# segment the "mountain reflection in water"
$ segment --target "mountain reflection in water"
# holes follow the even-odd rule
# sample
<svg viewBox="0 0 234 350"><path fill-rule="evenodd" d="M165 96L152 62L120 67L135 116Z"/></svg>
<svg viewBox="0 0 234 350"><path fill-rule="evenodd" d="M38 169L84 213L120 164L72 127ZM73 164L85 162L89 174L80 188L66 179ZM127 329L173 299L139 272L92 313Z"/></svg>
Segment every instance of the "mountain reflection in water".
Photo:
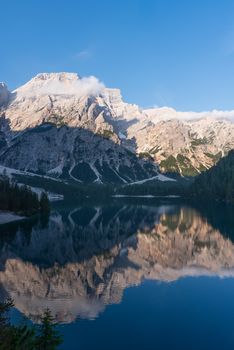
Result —
<svg viewBox="0 0 234 350"><path fill-rule="evenodd" d="M198 211L189 207L167 204L154 206L136 205L120 205L75 208L70 211L54 211L45 225L40 222L29 224L22 223L5 229L0 239L0 273L1 293L2 299L9 295L14 299L16 308L35 322L39 321L39 316L44 308L48 306L52 311L57 321L67 323L74 321L77 317L95 319L105 308L109 304L120 303L125 289L130 286L140 285L145 279L170 282L185 276L217 275L221 277L226 276L234 276L234 244L221 230Z"/></svg>

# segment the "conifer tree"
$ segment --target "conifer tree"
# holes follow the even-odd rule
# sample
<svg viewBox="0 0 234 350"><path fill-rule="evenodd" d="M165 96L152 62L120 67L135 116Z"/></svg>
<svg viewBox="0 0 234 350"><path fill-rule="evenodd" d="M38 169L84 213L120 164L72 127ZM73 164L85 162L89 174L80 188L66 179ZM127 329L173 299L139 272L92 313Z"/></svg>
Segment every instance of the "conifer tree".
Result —
<svg viewBox="0 0 234 350"><path fill-rule="evenodd" d="M234 150L231 150L228 155L223 158L214 166L208 170L199 175L195 180L191 187L191 191L193 195L197 197L211 199L227 201L234 202Z"/></svg>
<svg viewBox="0 0 234 350"><path fill-rule="evenodd" d="M40 202L40 209L43 214L48 214L50 211L50 203L47 195L44 191L41 193Z"/></svg>
<svg viewBox="0 0 234 350"><path fill-rule="evenodd" d="M37 333L35 327L24 324L17 326L11 324L9 317L9 312L14 305L12 299L8 299L4 302L0 302L0 349L3 350L56 350L62 342L62 338L56 328L56 325L49 309L45 311L41 318L42 323L37 328Z"/></svg>
<svg viewBox="0 0 234 350"><path fill-rule="evenodd" d="M39 350L56 350L58 346L62 343L62 338L61 336L56 329L57 325L54 321L54 319L49 309L47 308L44 313L41 319L42 321L41 325L38 328L38 333L36 343L36 349Z"/></svg>

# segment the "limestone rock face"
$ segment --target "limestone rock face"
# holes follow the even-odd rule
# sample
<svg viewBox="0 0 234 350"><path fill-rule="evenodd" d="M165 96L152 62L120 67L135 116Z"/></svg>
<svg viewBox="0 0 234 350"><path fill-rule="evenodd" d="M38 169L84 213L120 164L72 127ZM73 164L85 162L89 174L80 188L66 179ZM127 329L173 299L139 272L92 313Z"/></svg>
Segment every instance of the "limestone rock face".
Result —
<svg viewBox="0 0 234 350"><path fill-rule="evenodd" d="M122 145L115 125L111 118L111 111L107 105L102 94L104 87L95 77L81 78L72 73L44 73L38 75L19 89L15 90L9 105L2 111L0 120L2 132L5 130L6 143L0 155L0 163L8 167L56 177L69 178L79 182L118 183L126 183L152 177L158 174L157 166L138 159L134 153L126 150Z"/></svg>
<svg viewBox="0 0 234 350"><path fill-rule="evenodd" d="M84 182L79 175L85 166L88 173L89 182L117 182L121 183L137 181L157 175L158 167L165 172L175 172L185 175L194 175L210 167L221 157L234 147L234 111L225 112L217 111L200 113L188 112L178 112L170 108L156 108L148 110L143 110L136 105L125 103L122 99L120 90L107 88L94 77L82 78L74 73L41 73L27 83L9 94L5 84L1 83L0 88L0 130L2 139L0 151L0 164L22 170L26 170L51 176L72 178L77 181ZM98 151L98 160L95 154L96 147ZM86 130L85 140L82 136Z"/></svg>
<svg viewBox="0 0 234 350"><path fill-rule="evenodd" d="M9 100L10 96L10 92L9 92L7 87L6 84L0 82L0 108L6 106Z"/></svg>

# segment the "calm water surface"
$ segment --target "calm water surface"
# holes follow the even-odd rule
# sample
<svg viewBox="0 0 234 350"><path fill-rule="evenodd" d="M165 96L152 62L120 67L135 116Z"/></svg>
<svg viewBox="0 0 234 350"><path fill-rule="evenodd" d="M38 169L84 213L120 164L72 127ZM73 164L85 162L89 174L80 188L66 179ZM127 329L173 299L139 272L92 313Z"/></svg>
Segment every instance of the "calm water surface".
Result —
<svg viewBox="0 0 234 350"><path fill-rule="evenodd" d="M69 205L54 209L49 218L41 220L37 219L18 224L5 225L0 228L0 298L10 296L14 299L16 308L13 314L13 321L17 321L20 314L26 315L32 322L37 323L42 310L49 307L57 321L61 323L59 327L64 336L64 343L61 349L67 350L114 349L234 349L234 207L206 205L195 207L179 204L173 201L155 202L148 200L142 204L123 203L117 200L110 205L77 207Z"/></svg>

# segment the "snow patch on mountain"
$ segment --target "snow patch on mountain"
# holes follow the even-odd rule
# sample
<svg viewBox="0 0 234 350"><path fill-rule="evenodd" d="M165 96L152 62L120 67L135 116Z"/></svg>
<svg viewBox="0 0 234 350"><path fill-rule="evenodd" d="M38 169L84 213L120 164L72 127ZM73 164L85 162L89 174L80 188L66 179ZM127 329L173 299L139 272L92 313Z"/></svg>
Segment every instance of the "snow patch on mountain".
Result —
<svg viewBox="0 0 234 350"><path fill-rule="evenodd" d="M129 184L130 185L139 185L152 181L156 180L164 182L173 181L171 182L175 182L178 181L172 178L169 178L169 177L162 174L158 174L158 175L147 179L136 181Z"/></svg>

